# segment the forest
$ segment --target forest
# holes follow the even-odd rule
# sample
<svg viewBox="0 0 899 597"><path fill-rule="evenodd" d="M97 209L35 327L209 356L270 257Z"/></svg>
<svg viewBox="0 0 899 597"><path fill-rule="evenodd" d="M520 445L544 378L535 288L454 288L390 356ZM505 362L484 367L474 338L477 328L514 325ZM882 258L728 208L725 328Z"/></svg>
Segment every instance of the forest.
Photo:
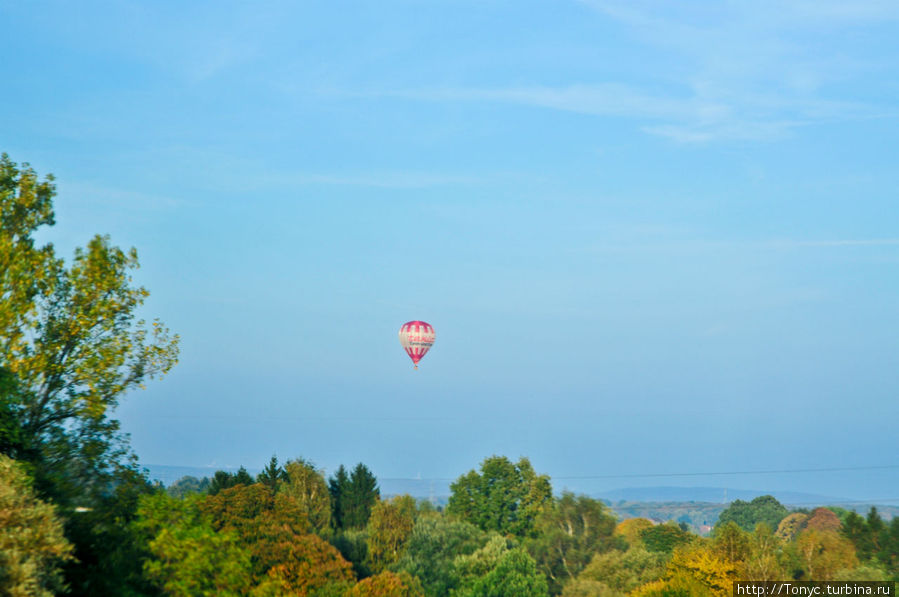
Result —
<svg viewBox="0 0 899 597"><path fill-rule="evenodd" d="M618 596L729 595L733 580L887 580L899 577L899 517L886 522L873 507L866 517L838 508L790 511L771 496L731 503L720 515L710 537L701 537L675 521L661 523L638 517L619 520L602 500L554 490L549 476L536 472L528 459L492 455L454 482L445 509L407 495L381 496L376 476L362 462L327 476L307 459L295 458L280 464L275 456L259 475L219 471L210 479L185 478L167 488L149 481L113 414L121 397L166 373L177 363L179 338L157 320L148 323L136 316L149 291L132 283L138 252L115 247L106 236L96 235L67 262L56 254L53 245L35 241L35 230L54 223L52 175L42 179L26 164L18 165L5 154L0 159L0 595L160 595L454 596Z"/></svg>

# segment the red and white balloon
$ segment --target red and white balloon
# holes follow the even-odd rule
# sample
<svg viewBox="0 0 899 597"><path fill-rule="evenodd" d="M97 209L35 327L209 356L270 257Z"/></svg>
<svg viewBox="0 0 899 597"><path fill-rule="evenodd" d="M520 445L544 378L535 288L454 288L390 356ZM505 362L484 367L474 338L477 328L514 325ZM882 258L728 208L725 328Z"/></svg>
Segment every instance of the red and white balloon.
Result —
<svg viewBox="0 0 899 597"><path fill-rule="evenodd" d="M411 321L402 325L399 331L399 339L402 346L413 362L416 370L419 362L433 345L435 338L435 332L433 327L428 323L421 321Z"/></svg>

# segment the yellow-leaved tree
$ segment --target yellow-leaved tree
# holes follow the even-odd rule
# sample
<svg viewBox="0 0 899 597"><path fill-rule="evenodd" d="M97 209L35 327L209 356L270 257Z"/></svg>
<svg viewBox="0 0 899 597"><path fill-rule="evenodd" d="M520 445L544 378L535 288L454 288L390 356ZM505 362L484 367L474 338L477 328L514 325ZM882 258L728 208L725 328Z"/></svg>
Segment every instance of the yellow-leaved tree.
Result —
<svg viewBox="0 0 899 597"><path fill-rule="evenodd" d="M56 189L51 175L42 181L26 163L19 167L4 153L0 158L0 370L5 380L0 385L0 451L29 465L39 491L61 504L89 501L94 487L105 493L104 478L130 454L119 432L118 422L109 416L123 394L168 371L177 361L178 341L159 320L148 325L136 317L149 292L134 283L130 275L138 266L136 249L124 250L112 245L108 237L96 235L67 262L57 255L52 244L37 245L34 235L41 227L54 225L53 199Z"/></svg>

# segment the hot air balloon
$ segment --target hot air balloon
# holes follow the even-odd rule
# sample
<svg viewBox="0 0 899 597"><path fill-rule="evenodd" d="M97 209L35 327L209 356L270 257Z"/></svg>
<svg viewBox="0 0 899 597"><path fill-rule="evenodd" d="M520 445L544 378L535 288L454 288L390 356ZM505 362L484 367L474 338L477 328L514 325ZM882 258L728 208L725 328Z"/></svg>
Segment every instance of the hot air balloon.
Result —
<svg viewBox="0 0 899 597"><path fill-rule="evenodd" d="M412 360L415 366L414 368L418 370L418 363L433 345L435 338L435 332L433 327L428 323L421 321L411 321L402 325L399 331L399 339L401 344L406 352Z"/></svg>

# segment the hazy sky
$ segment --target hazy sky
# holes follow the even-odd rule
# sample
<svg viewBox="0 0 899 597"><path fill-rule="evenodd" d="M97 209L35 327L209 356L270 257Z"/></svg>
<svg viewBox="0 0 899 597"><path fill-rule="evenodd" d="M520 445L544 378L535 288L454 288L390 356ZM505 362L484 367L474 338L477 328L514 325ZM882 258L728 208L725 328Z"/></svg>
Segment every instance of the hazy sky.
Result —
<svg viewBox="0 0 899 597"><path fill-rule="evenodd" d="M308 458L328 470L362 461L380 477L456 478L492 454L527 456L561 488L591 491L640 484L707 485L820 492L853 498L899 498L898 469L735 476L579 480L571 477L897 465L899 390L899 4L891 0L704 2L577 1L177 2L0 2L0 150L58 177L57 226L41 236L68 253L98 231L140 251L139 281L151 291L144 315L160 317L182 337L181 362L168 377L126 397L118 413L143 463L261 467L271 455ZM434 324L438 340L416 373L397 341L398 327L413 318Z"/></svg>

